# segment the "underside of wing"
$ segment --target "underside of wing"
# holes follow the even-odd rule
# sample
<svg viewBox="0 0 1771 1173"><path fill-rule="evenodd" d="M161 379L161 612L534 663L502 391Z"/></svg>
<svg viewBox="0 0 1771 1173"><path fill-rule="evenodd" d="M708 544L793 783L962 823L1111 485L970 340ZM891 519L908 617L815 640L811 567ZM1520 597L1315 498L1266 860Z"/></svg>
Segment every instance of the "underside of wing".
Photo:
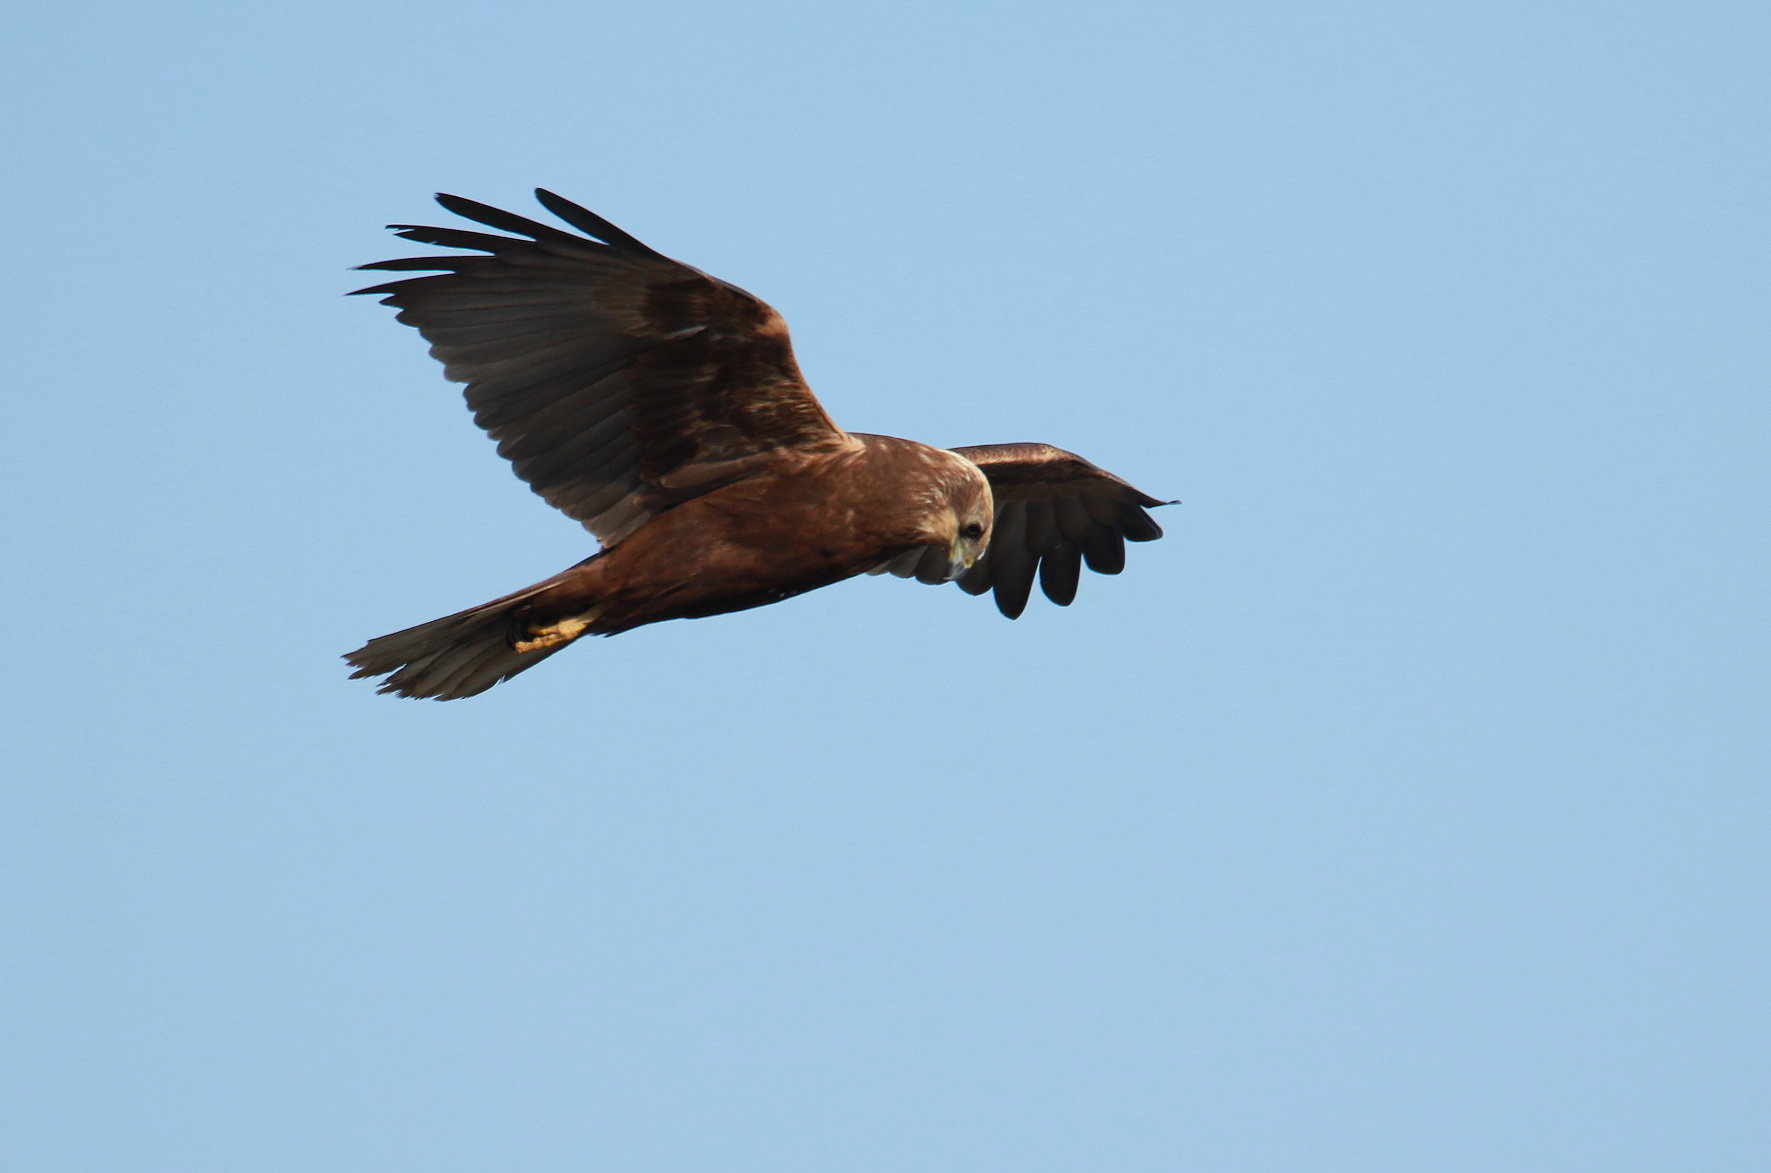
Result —
<svg viewBox="0 0 1771 1173"><path fill-rule="evenodd" d="M903 578L914 578L921 582L931 585L952 581L949 552L939 546L920 546L901 553L867 570L869 575L890 574Z"/></svg>
<svg viewBox="0 0 1771 1173"><path fill-rule="evenodd" d="M424 335L451 380L461 382L477 423L491 435L520 478L551 504L585 525L606 546L615 544L656 513L797 454L827 451L854 443L826 415L799 374L785 324L773 309L747 292L659 254L587 209L538 189L540 203L584 236L457 196L438 195L443 208L509 236L458 228L392 225L401 238L472 253L396 259L363 266L369 270L430 271L356 291L378 295Z"/></svg>
<svg viewBox="0 0 1771 1173"><path fill-rule="evenodd" d="M1125 566L1125 542L1150 542L1162 536L1162 530L1147 510L1171 503L1152 497L1077 455L1040 442L957 447L953 451L977 464L990 482L995 505L995 519L989 544L983 556L957 581L962 589L974 595L992 591L1000 613L1012 619L1023 613L1036 578L1047 598L1061 606L1068 606L1076 595L1082 565L1103 574L1119 574Z"/></svg>

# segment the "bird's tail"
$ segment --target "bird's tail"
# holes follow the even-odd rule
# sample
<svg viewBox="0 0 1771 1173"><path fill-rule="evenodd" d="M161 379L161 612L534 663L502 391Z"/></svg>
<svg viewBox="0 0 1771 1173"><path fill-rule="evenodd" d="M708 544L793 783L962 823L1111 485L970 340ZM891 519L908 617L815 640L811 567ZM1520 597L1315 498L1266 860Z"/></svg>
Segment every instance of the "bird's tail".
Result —
<svg viewBox="0 0 1771 1173"><path fill-rule="evenodd" d="M556 585L556 578L452 615L369 640L364 646L343 656L355 669L351 678L386 676L377 691L406 697L451 700L476 695L538 663L584 634L595 615L589 612L536 628L528 622L533 602Z"/></svg>

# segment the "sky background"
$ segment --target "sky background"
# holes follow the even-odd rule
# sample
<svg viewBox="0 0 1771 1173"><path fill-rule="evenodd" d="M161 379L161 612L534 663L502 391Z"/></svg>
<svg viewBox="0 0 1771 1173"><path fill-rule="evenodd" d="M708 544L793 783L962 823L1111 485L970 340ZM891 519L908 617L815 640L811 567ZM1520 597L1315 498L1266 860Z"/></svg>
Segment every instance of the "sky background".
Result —
<svg viewBox="0 0 1771 1173"><path fill-rule="evenodd" d="M0 55L6 100L4 581L0 1167L35 1173L666 1171L1754 1171L1771 1168L1771 732L1767 298L1771 18L1763 4L316 4L288 6L57 4L13 16ZM1119 579L1089 575L1068 611L1037 600L1016 624L955 589L868 578L757 611L586 642L477 700L445 705L378 697L336 658L365 639L509 592L584 557L591 540L512 477L414 334L355 288L349 266L411 251L381 225L439 221L438 189L530 212L536 184L588 205L659 249L758 292L786 315L811 384L841 424L948 444L1050 440L1178 504Z"/></svg>

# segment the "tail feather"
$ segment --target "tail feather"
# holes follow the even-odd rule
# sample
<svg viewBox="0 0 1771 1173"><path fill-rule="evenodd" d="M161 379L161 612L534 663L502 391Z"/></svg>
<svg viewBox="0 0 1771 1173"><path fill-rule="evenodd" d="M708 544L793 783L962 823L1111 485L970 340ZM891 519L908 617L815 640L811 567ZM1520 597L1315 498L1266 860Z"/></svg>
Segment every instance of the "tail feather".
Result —
<svg viewBox="0 0 1771 1173"><path fill-rule="evenodd" d="M355 669L352 679L386 675L377 691L406 697L451 700L474 696L544 660L573 640L568 637L538 647L531 640L529 650L517 650L516 641L528 631L519 619L529 601L552 585L550 581L458 613L369 640L364 646L343 656Z"/></svg>

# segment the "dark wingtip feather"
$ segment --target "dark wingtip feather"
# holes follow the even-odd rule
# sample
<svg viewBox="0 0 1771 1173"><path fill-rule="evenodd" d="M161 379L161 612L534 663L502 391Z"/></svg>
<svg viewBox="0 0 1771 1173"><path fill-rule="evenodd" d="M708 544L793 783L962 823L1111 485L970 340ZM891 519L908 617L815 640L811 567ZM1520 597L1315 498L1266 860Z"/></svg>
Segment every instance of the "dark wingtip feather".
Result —
<svg viewBox="0 0 1771 1173"><path fill-rule="evenodd" d="M996 580L994 591L994 600L1000 613L1010 620L1018 619L1025 610L1031 594L1032 576L1030 572L1026 577L1012 580L1006 578Z"/></svg>
<svg viewBox="0 0 1771 1173"><path fill-rule="evenodd" d="M608 244L626 248L654 256L660 255L639 240L604 218L576 203L538 186L534 191L535 198L549 211L574 227Z"/></svg>
<svg viewBox="0 0 1771 1173"><path fill-rule="evenodd" d="M461 228L397 224L388 226L400 238L420 243L450 248L460 248L489 253L499 253L517 242L510 238ZM576 241L561 232L559 236Z"/></svg>
<svg viewBox="0 0 1771 1173"><path fill-rule="evenodd" d="M1064 541L1042 557L1039 573L1040 587L1048 599L1059 606L1068 607L1074 600L1078 590L1082 560L1082 551L1073 544Z"/></svg>
<svg viewBox="0 0 1771 1173"><path fill-rule="evenodd" d="M1109 528L1094 529L1086 536L1083 546L1084 557L1089 568L1095 572L1107 575L1118 575L1125 569L1126 557L1123 538L1118 530Z"/></svg>
<svg viewBox="0 0 1771 1173"><path fill-rule="evenodd" d="M478 201L446 193L436 193L436 203L452 213L502 231L513 232L537 241L545 240L582 245L583 241L560 229Z"/></svg>
<svg viewBox="0 0 1771 1173"><path fill-rule="evenodd" d="M1159 539L1163 534L1162 528L1152 517L1140 510L1133 509L1126 511L1121 520L1121 531L1126 541L1135 542L1147 542Z"/></svg>
<svg viewBox="0 0 1771 1173"><path fill-rule="evenodd" d="M354 266L355 271L413 271L424 270L449 271L458 267L459 263L482 258L467 258L444 256L394 258Z"/></svg>

